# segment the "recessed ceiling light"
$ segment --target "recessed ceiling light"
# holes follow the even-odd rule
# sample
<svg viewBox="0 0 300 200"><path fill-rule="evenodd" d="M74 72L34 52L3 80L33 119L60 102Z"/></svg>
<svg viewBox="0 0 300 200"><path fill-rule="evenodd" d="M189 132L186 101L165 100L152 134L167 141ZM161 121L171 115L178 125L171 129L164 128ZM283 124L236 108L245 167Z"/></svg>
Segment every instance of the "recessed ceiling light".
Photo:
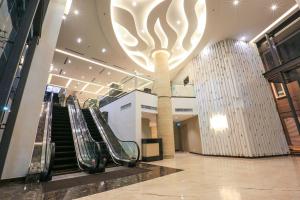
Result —
<svg viewBox="0 0 300 200"><path fill-rule="evenodd" d="M65 73L67 72L63 71L63 75L67 74Z"/></svg>
<svg viewBox="0 0 300 200"><path fill-rule="evenodd" d="M77 86L74 86L75 89L77 89Z"/></svg>
<svg viewBox="0 0 300 200"><path fill-rule="evenodd" d="M104 53L107 51L106 48L102 48L101 50L103 54Z"/></svg>
<svg viewBox="0 0 300 200"><path fill-rule="evenodd" d="M237 6L240 2L238 1L240 0L234 0L233 3L233 5Z"/></svg>
<svg viewBox="0 0 300 200"><path fill-rule="evenodd" d="M178 20L175 22L179 25L182 23L180 22L182 21Z"/></svg>
<svg viewBox="0 0 300 200"><path fill-rule="evenodd" d="M93 69L92 68L92 66L89 66L89 70Z"/></svg>
<svg viewBox="0 0 300 200"><path fill-rule="evenodd" d="M82 41L82 39L81 38L77 38L77 43L81 43Z"/></svg>
<svg viewBox="0 0 300 200"><path fill-rule="evenodd" d="M62 19L65 20L67 18L66 15L63 15Z"/></svg>
<svg viewBox="0 0 300 200"><path fill-rule="evenodd" d="M137 2L135 1L133 1L132 4L132 6L136 7L137 6Z"/></svg>
<svg viewBox="0 0 300 200"><path fill-rule="evenodd" d="M74 14L77 15L79 14L79 11L78 10L74 10Z"/></svg>
<svg viewBox="0 0 300 200"><path fill-rule="evenodd" d="M68 61L69 65L71 62L71 60L69 58Z"/></svg>
<svg viewBox="0 0 300 200"><path fill-rule="evenodd" d="M109 71L108 70L107 75L111 75L111 72Z"/></svg>
<svg viewBox="0 0 300 200"><path fill-rule="evenodd" d="M86 78L84 77L86 76L81 76L82 79Z"/></svg>
<svg viewBox="0 0 300 200"><path fill-rule="evenodd" d="M278 6L275 4L274 3L271 7L271 10L275 11L276 9L277 11Z"/></svg>

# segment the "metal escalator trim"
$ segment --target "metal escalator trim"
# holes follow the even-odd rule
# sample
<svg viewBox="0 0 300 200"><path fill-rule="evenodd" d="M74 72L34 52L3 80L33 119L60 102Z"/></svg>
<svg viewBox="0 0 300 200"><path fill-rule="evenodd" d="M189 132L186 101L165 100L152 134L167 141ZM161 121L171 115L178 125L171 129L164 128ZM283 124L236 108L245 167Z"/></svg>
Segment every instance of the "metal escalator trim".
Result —
<svg viewBox="0 0 300 200"><path fill-rule="evenodd" d="M120 158L114 150L114 148L105 132L105 129L99 120L99 118L101 118L102 117L100 111L99 111L95 108L89 108L89 110L96 125L100 134L107 145L114 161L118 164L123 164L118 161L120 161L128 163L131 163L132 161L136 162L139 160L140 154L140 150L138 144L134 141L123 141L116 137L112 130L111 129L109 130L113 136L114 137L119 141L122 142L127 142L134 143L136 146L138 154L136 160ZM121 144L120 143L121 148L123 148ZM126 152L125 150L122 151ZM131 156L126 155L129 157ZM99 117L96 116L100 115L99 116ZM98 112L100 113L95 113ZM117 162L115 161L118 160ZM102 120L104 120L103 118Z"/></svg>

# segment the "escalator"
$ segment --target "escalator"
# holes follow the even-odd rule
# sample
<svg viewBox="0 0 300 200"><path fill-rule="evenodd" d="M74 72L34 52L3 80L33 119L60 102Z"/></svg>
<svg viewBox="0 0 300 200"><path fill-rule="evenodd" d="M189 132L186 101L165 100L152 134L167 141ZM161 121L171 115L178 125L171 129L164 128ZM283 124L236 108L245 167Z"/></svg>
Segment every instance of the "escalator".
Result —
<svg viewBox="0 0 300 200"><path fill-rule="evenodd" d="M87 171L90 173L102 172L105 170L106 160L103 150L98 142L92 139L86 125L78 103L73 97L69 98L67 102L67 107L63 107L53 104L53 94L50 101L44 103L37 132L37 136L40 140L41 148L40 164L39 180L44 181L50 181L53 175L58 175L80 171ZM36 162L32 163L29 170L28 175L36 174Z"/></svg>
<svg viewBox="0 0 300 200"><path fill-rule="evenodd" d="M92 115L90 113L89 109L82 109L82 112L88 128L90 132L91 136L95 141L99 142L100 145L103 150L103 153L107 161L107 165L108 164L112 165L113 162L108 149L105 143L105 142L102 137L99 133L98 129L95 123L94 122Z"/></svg>
<svg viewBox="0 0 300 200"><path fill-rule="evenodd" d="M72 131L69 118L68 111L68 107L53 106L52 119L52 140L55 144L55 153L53 165L53 174L55 175L75 172L79 171L79 167L78 167L76 154L73 140Z"/></svg>
<svg viewBox="0 0 300 200"><path fill-rule="evenodd" d="M117 138L108 124L103 117L100 111L97 107L91 107L87 109L83 109L84 116L90 130L92 136L96 139L100 141L104 141L111 157L114 162L119 165L123 165L131 167L135 166L139 159L140 153L139 147L137 143L133 141L123 141Z"/></svg>

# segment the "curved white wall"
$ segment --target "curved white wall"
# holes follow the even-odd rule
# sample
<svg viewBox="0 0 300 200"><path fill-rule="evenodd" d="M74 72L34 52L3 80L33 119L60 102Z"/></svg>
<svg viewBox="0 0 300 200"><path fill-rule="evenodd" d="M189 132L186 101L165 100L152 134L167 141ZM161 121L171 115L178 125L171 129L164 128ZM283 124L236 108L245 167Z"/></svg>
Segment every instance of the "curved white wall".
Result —
<svg viewBox="0 0 300 200"><path fill-rule="evenodd" d="M198 106L198 113L203 154L214 155L241 156L250 157L285 154L289 153L288 147L285 139L282 127L275 105L269 85L262 74L264 72L261 60L255 47L245 43L231 40L226 40L215 44L207 48L198 56L193 61L193 71L195 79L195 87ZM212 129L212 125L216 127L225 127L221 130ZM216 115L220 117L215 118L216 122L211 125L211 121Z"/></svg>

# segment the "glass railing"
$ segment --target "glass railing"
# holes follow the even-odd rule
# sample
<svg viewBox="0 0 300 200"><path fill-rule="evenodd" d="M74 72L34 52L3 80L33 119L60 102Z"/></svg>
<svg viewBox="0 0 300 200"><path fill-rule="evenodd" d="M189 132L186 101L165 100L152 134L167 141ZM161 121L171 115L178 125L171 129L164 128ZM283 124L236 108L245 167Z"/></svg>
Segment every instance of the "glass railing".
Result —
<svg viewBox="0 0 300 200"><path fill-rule="evenodd" d="M112 130L103 117L100 110L98 108L94 107L90 107L89 109L92 116L96 125L101 136L105 142L115 163L122 165L133 166L135 166L137 161L139 160L140 152L140 150L138 144L134 141L123 141L117 138L113 131Z"/></svg>
<svg viewBox="0 0 300 200"><path fill-rule="evenodd" d="M52 100L53 94L51 94L50 100L43 103L39 121L36 138L34 146L33 154L31 163L29 167L29 171L26 177L26 182L30 182L45 181L51 180L52 175L51 170L53 164L55 152L55 144L51 140L51 135L52 113L53 104Z"/></svg>
<svg viewBox="0 0 300 200"><path fill-rule="evenodd" d="M194 85L190 84L185 85L173 84L171 87L172 96L175 97L195 97Z"/></svg>
<svg viewBox="0 0 300 200"><path fill-rule="evenodd" d="M91 173L96 172L104 171L104 169L106 162L105 157L104 157L99 143L92 139L83 115L78 102L74 97L69 97L67 100L68 109L69 113L74 143L76 153L79 163L79 167L84 170L89 170Z"/></svg>

